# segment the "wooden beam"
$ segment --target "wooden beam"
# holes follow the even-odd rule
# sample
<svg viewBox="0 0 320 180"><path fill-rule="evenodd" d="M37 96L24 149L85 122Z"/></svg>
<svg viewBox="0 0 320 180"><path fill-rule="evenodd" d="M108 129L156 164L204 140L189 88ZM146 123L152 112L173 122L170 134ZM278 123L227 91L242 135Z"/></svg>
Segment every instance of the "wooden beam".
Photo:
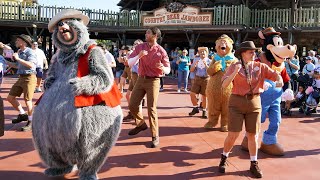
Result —
<svg viewBox="0 0 320 180"><path fill-rule="evenodd" d="M259 0L260 2L268 7L271 5L267 2L269 1L263 0Z"/></svg>
<svg viewBox="0 0 320 180"><path fill-rule="evenodd" d="M32 35L28 28L27 27L25 28L28 34L28 35L32 37Z"/></svg>
<svg viewBox="0 0 320 180"><path fill-rule="evenodd" d="M122 10L126 9L130 4L131 6L131 3L135 0L129 0L129 2L127 4L126 2L124 6L122 6L121 10Z"/></svg>
<svg viewBox="0 0 320 180"><path fill-rule="evenodd" d="M38 35L38 38L41 36L45 29L43 27Z"/></svg>
<svg viewBox="0 0 320 180"><path fill-rule="evenodd" d="M136 10L142 11L141 10L144 3L144 0L142 0L141 4L140 5L139 9Z"/></svg>

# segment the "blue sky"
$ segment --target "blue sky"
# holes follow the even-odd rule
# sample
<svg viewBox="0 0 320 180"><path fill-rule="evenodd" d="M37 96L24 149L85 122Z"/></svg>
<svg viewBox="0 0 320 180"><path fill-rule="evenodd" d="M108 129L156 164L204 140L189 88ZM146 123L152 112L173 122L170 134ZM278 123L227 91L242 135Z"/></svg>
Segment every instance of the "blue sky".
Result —
<svg viewBox="0 0 320 180"><path fill-rule="evenodd" d="M84 7L90 9L99 9L106 10L119 11L119 6L117 6L117 3L121 1L119 0L38 0L38 3L41 5L51 5L62 6L80 8Z"/></svg>

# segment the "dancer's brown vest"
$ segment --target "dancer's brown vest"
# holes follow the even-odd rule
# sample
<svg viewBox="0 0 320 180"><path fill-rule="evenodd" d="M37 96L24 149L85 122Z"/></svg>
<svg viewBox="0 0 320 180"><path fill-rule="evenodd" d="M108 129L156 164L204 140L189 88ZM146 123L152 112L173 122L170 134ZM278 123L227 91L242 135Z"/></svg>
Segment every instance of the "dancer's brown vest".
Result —
<svg viewBox="0 0 320 180"><path fill-rule="evenodd" d="M114 107L120 105L122 96L115 82L114 81L110 91L101 93L100 94L92 95L80 94L82 95L75 96L75 106L78 107L92 106L104 102L107 106ZM77 77L80 78L89 74L89 62L88 58L91 50L95 47L94 43L93 45L90 45L87 51L84 55L79 56Z"/></svg>

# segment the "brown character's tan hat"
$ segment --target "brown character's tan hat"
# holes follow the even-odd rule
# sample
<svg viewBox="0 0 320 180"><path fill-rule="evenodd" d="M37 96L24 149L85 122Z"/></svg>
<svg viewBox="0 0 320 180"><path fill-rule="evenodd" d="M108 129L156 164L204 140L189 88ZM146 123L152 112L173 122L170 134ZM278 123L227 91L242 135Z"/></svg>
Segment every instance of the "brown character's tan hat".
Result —
<svg viewBox="0 0 320 180"><path fill-rule="evenodd" d="M232 44L234 44L234 42L228 35L224 34L222 34L216 41L217 44L217 41L222 40L222 39L228 41Z"/></svg>

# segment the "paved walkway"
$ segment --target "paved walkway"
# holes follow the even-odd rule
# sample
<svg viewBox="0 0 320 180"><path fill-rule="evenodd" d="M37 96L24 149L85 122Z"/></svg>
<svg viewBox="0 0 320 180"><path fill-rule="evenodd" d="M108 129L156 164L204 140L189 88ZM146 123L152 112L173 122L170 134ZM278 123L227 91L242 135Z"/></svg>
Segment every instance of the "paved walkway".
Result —
<svg viewBox="0 0 320 180"><path fill-rule="evenodd" d="M197 117L187 117L187 113L191 110L189 94L177 94L172 79L166 79L167 84L164 91L160 93L158 108L160 131L160 147L155 149L147 148L151 140L149 129L133 137L126 134L133 127L132 122L124 122L121 133L116 145L110 153L106 162L98 173L99 179L110 179L119 180L128 179L132 180L149 179L170 179L174 180L181 179L251 179L252 177L248 170L250 165L248 153L241 151L239 144L241 143L242 137L237 140L229 161L226 174L218 174L218 167L224 139L227 134L220 132L216 129L209 131L202 128L206 121ZM260 152L258 155L260 166L264 173L264 179L288 179L293 180L310 179L319 180L320 176L319 168L320 160L320 119L318 113L307 118L295 112L291 118L284 117L279 134L279 141L286 150L286 155L282 157L273 157ZM17 112L5 101L6 132L4 136L0 138L0 180L36 180L59 179L77 179L76 173L66 175L64 178L48 178L42 173L45 168L32 144L31 132L20 132L19 130L24 124L12 125L10 119L16 117ZM16 79L11 77L6 77L2 89L1 96L5 98ZM124 98L122 102L124 113L127 113L126 103ZM266 129L267 124L263 124L262 129ZM36 99L41 95L37 92Z"/></svg>

